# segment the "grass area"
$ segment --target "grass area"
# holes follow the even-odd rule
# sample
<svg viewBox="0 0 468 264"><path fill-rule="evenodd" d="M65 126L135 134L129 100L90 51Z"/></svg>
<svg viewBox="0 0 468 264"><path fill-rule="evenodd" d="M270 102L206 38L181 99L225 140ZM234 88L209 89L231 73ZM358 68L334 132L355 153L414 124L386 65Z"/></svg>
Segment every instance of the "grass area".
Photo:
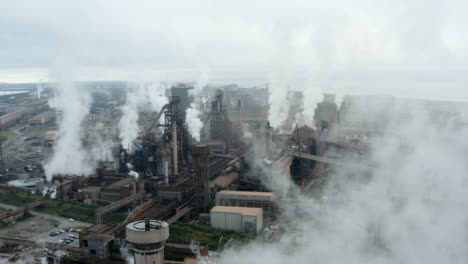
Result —
<svg viewBox="0 0 468 264"><path fill-rule="evenodd" d="M170 226L170 236L168 242L171 243L189 243L193 240L199 241L201 245L209 245L210 250L214 250L218 249L220 241L222 237L222 241L221 244L224 244L228 239L232 237L237 240L242 241L247 241L253 239L255 236L251 234L244 233L216 228L209 226L199 224L195 223L188 224L177 222Z"/></svg>
<svg viewBox="0 0 468 264"><path fill-rule="evenodd" d="M117 210L107 214L102 217L103 224L104 223L110 225L120 224L120 223L124 221L127 216L127 211L125 208L121 208Z"/></svg>
<svg viewBox="0 0 468 264"><path fill-rule="evenodd" d="M8 130L1 130L0 133L0 137L13 137L17 135L15 132Z"/></svg>
<svg viewBox="0 0 468 264"><path fill-rule="evenodd" d="M77 220L88 222L94 222L95 219L94 212L97 207L95 206L76 202L60 200L48 199L45 202L45 206L40 210L48 213L55 214Z"/></svg>
<svg viewBox="0 0 468 264"><path fill-rule="evenodd" d="M87 222L95 222L95 217L94 213L97 206L70 201L47 199L44 201L45 205L43 208L37 208L36 210L65 217ZM43 198L41 196L9 190L0 189L0 203L3 203L20 207ZM118 210L103 217L103 224L115 224L126 218L126 211Z"/></svg>
<svg viewBox="0 0 468 264"><path fill-rule="evenodd" d="M37 200L38 200L38 195L37 197L33 195L28 194L14 191L12 190L8 190L0 189L0 202L6 204L16 206L23 206L27 204L31 203Z"/></svg>

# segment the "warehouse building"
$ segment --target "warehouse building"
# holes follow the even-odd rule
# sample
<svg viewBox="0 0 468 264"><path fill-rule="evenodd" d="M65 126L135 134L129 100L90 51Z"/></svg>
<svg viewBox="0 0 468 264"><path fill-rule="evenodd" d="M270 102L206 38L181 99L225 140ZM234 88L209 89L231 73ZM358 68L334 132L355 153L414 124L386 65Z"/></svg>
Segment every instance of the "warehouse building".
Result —
<svg viewBox="0 0 468 264"><path fill-rule="evenodd" d="M85 255L91 258L98 259L107 259L109 255L109 244L115 237L111 234L106 233L110 228L109 226L101 224L97 224L90 227L79 233L79 239L80 247Z"/></svg>
<svg viewBox="0 0 468 264"><path fill-rule="evenodd" d="M263 225L269 225L272 221L276 214L277 202L277 197L275 193L269 192L258 192L238 191L234 191L224 190L216 193L216 205L219 206L249 207L250 208L262 208L263 212Z"/></svg>
<svg viewBox="0 0 468 264"><path fill-rule="evenodd" d="M42 113L41 113L31 118L30 118L29 122L31 126L41 126L55 119L55 115L56 116L54 111L47 111Z"/></svg>
<svg viewBox="0 0 468 264"><path fill-rule="evenodd" d="M253 233L257 234L261 230L263 226L263 210L260 208L236 207L224 206L215 206L210 212L210 222L213 227L237 231L240 232Z"/></svg>
<svg viewBox="0 0 468 264"><path fill-rule="evenodd" d="M101 199L108 201L117 201L130 196L143 190L144 190L144 181L137 181L132 177L127 177L115 182L101 190Z"/></svg>

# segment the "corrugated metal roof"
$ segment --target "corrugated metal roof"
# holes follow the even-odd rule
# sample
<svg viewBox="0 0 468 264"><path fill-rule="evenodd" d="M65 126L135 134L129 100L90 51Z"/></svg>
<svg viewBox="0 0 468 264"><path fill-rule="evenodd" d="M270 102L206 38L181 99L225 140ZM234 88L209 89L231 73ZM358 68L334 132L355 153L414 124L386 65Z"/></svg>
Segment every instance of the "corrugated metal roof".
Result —
<svg viewBox="0 0 468 264"><path fill-rule="evenodd" d="M263 212L262 208L256 208L240 207L220 206L216 206L211 209L211 213L236 213L249 216L254 216L261 215Z"/></svg>

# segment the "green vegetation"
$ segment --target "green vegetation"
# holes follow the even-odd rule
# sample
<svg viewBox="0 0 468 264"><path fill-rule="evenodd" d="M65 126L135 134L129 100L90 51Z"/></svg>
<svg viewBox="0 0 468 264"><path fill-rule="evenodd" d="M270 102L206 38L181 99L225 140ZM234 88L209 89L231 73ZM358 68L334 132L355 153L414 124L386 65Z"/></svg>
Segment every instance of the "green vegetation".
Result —
<svg viewBox="0 0 468 264"><path fill-rule="evenodd" d="M11 190L8 190L0 189L0 202L6 204L16 206L23 206L27 204L31 203L39 199L38 196L36 197L33 195L28 194Z"/></svg>
<svg viewBox="0 0 468 264"><path fill-rule="evenodd" d="M1 130L0 133L0 137L13 137L17 135L15 132L8 130Z"/></svg>
<svg viewBox="0 0 468 264"><path fill-rule="evenodd" d="M44 200L45 206L41 208L36 208L36 210L65 217L87 222L95 222L95 217L94 213L97 207L93 205L89 205L72 201L68 201L51 199ZM41 196L10 190L0 189L0 203L12 205L20 207L41 199ZM126 212L122 210L118 210L103 217L103 224L113 224L121 222L126 216Z"/></svg>
<svg viewBox="0 0 468 264"><path fill-rule="evenodd" d="M95 206L71 201L57 200L48 199L44 201L46 206L38 210L49 213L71 218L82 221L89 222L94 222L95 217L94 216L94 212L97 207Z"/></svg>
<svg viewBox="0 0 468 264"><path fill-rule="evenodd" d="M226 230L212 227L194 223L188 224L178 222L170 225L170 236L168 242L171 243L189 243L193 240L199 241L201 245L208 245L210 250L214 250L218 249L221 239L221 245L223 245L228 239L233 238L240 241L247 241L253 239L255 236L251 234L242 233L234 231Z"/></svg>
<svg viewBox="0 0 468 264"><path fill-rule="evenodd" d="M120 224L120 223L124 221L127 216L127 211L124 207L113 212L111 212L103 216L102 219L103 223L110 225Z"/></svg>

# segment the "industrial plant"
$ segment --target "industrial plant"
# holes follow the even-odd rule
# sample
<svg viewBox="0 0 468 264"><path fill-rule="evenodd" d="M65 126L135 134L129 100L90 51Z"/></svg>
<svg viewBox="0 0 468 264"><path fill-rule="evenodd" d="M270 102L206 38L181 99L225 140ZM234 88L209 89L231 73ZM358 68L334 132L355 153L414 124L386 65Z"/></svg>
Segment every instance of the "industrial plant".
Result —
<svg viewBox="0 0 468 264"><path fill-rule="evenodd" d="M217 257L230 248L251 241L271 242L279 239L291 221L285 209L302 204L304 197L326 197L323 189L336 170L345 167L365 178L370 177L377 166L367 154L372 151L371 139L385 133L386 113L369 113L369 102L390 107L397 104L417 106L431 112L434 122L443 123L450 119L463 126L463 117L456 114L462 103L346 95L339 103L335 94L324 94L315 109L311 123L305 121L301 90L287 93L287 115L280 126L274 127L269 123L269 84L244 89L236 85L203 85L188 83L163 84L151 85L119 82L93 82L76 84L91 94L92 102L75 139L79 150L87 154L74 175L72 163L79 159L79 154L72 144L60 151L60 142L68 133L63 121L67 112L54 106L53 99L58 96L54 83L42 84L41 91L33 85L15 86L1 90L1 135L0 240L4 246L0 257L12 262L19 261L26 255L36 263L126 263L196 263L203 259ZM126 144L122 139L125 128L122 120L130 111L134 111L134 137ZM59 151L71 157L62 169L50 169ZM145 99L154 92L161 101L158 110ZM147 93L133 99L132 91L140 89L142 85ZM402 115L393 124L402 123L406 115ZM127 106L134 99L134 109Z"/></svg>

